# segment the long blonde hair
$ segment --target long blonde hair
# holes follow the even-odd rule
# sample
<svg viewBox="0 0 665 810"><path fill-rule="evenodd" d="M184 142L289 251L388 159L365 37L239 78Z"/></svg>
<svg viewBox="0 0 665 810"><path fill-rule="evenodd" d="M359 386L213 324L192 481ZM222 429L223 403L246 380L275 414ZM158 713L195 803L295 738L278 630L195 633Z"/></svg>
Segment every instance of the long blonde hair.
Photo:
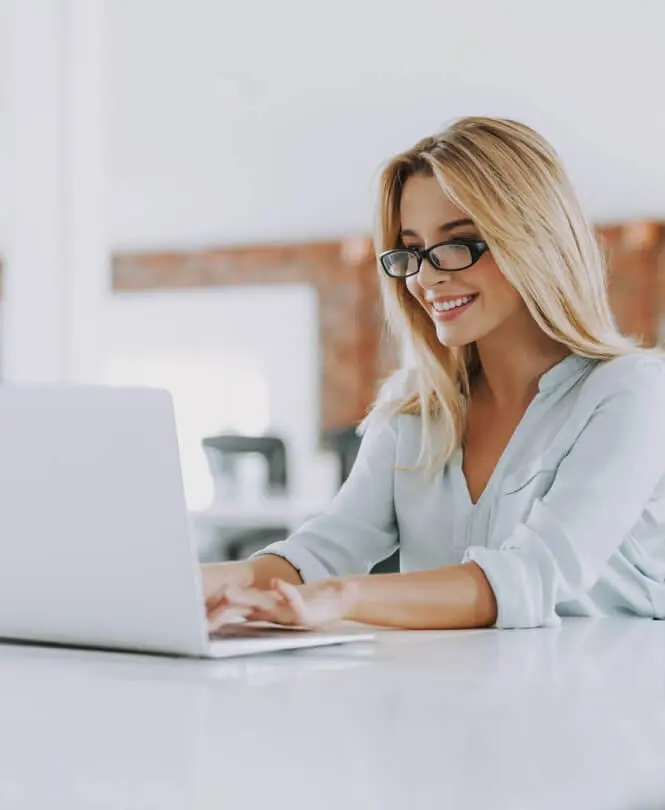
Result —
<svg viewBox="0 0 665 810"><path fill-rule="evenodd" d="M377 253L399 246L401 192L407 179L416 174L434 176L445 194L473 220L500 270L522 297L535 322L545 334L579 356L605 360L641 350L634 341L619 333L609 306L602 253L559 158L549 143L529 127L514 121L482 117L468 117L456 121L442 133L419 141L415 146L390 160L381 174L375 246ZM479 364L474 345L453 349L439 344L432 321L401 280L390 278L378 267L387 323L403 349L410 351L416 363L401 385L385 384L364 424L399 413L420 414L422 424L420 464L433 473L442 467L462 442L470 375Z"/></svg>

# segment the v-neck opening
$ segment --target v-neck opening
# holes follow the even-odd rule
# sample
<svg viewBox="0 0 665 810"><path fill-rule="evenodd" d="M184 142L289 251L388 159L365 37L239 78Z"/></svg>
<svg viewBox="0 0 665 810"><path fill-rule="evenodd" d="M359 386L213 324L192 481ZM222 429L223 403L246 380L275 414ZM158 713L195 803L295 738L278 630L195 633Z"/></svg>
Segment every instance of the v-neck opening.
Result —
<svg viewBox="0 0 665 810"><path fill-rule="evenodd" d="M505 465L520 434L524 431L524 426L533 410L535 404L541 397L540 391L534 397L527 407L522 417L511 434L498 459L483 489L475 501L472 498L467 478L464 469L464 448L461 444L457 451L457 459L456 470L460 483L462 492L470 508L473 509L481 503L494 483L500 471Z"/></svg>
<svg viewBox="0 0 665 810"><path fill-rule="evenodd" d="M487 497L486 493L493 488L499 474L511 455L515 445L524 429L524 425L529 419L535 405L544 396L548 395L567 379L577 378L587 367L590 359L574 354L569 354L542 375L539 381L538 391L529 404L506 444L485 485L477 500L473 501L464 469L464 449L463 445L458 448L456 457L455 472L459 485L460 496L466 501L470 509L474 509Z"/></svg>

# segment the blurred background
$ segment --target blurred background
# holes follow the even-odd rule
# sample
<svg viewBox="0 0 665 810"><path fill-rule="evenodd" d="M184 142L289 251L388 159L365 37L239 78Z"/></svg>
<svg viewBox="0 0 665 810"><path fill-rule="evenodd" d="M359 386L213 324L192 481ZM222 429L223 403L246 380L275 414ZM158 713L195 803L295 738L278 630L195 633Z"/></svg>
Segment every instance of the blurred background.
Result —
<svg viewBox="0 0 665 810"><path fill-rule="evenodd" d="M347 474L358 446L354 429L372 401L378 381L400 362L384 331L371 243L375 181L384 160L463 114L498 115L521 119L547 136L560 152L607 251L612 302L620 328L651 345L665 339L665 144L663 8L649 0L618 4L573 0L554 3L428 0L339 0L331 5L292 0L234 3L216 0L0 0L0 361L3 382L62 381L160 386L173 392L180 440L185 491L202 559L235 558L285 534L327 503Z"/></svg>

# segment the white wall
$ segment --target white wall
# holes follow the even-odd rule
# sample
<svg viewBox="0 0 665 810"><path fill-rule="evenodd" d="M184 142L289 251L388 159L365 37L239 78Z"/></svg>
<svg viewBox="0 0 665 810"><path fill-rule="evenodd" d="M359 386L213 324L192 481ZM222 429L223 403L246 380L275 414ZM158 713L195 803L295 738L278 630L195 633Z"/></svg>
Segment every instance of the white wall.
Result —
<svg viewBox="0 0 665 810"><path fill-rule="evenodd" d="M8 187L8 179L10 175L10 163L11 137L8 110L10 90L11 38L11 0L0 0L0 256L7 247L10 222L10 191Z"/></svg>
<svg viewBox="0 0 665 810"><path fill-rule="evenodd" d="M347 233L371 227L371 183L380 161L456 115L471 113L502 114L526 119L549 135L562 150L595 219L665 216L665 114L663 103L665 4L648 0L618 4L595 0L560 0L555 4L525 0L456 2L449 0L343 0L330 5L297 0L258 4L202 0L114 0L108 3L109 146L111 233L115 244L147 244L306 238Z"/></svg>
<svg viewBox="0 0 665 810"><path fill-rule="evenodd" d="M663 100L665 4L654 0L610 3L603 0L536 2L532 0L408 0L339 0L331 5L295 0L259 4L208 0L111 0L107 4L107 125L110 237L114 246L145 246L310 238L366 230L371 224L371 182L380 161L454 116L468 113L499 114L522 118L548 134L563 154L594 219L665 217L665 116ZM3 54L7 49L6 8L11 0L0 0L0 174L6 163ZM0 249L7 239L7 190L0 181Z"/></svg>

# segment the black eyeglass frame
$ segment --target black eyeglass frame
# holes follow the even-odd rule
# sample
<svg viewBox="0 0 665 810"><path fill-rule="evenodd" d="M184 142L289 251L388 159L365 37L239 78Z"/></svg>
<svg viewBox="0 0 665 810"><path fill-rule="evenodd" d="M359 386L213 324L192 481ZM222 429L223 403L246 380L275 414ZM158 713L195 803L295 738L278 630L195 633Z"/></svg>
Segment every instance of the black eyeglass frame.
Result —
<svg viewBox="0 0 665 810"><path fill-rule="evenodd" d="M427 248L404 247L383 251L378 257L383 270L390 278L404 279L419 274L423 261L426 258L434 269L441 272L457 272L467 269L475 264L489 249L487 243L483 240L479 240L460 237L438 243ZM463 245L469 249L471 256L471 261L462 267L452 269L438 267L432 253L436 249L447 245ZM390 272L387 268L384 259L392 254L408 252L417 258L418 262L416 270L405 274L399 275Z"/></svg>

